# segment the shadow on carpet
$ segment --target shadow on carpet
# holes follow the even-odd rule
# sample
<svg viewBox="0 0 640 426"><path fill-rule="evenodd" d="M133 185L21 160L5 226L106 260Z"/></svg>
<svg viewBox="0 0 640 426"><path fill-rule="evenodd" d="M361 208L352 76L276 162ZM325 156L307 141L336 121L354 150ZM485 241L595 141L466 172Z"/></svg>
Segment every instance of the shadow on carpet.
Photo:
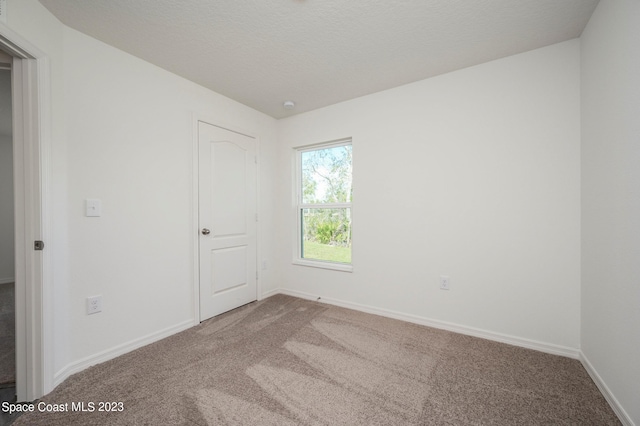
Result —
<svg viewBox="0 0 640 426"><path fill-rule="evenodd" d="M282 295L278 295L232 311L178 334L88 369L71 377L42 399L43 407L66 407L66 411L53 413L38 412L23 414L14 425L150 424L239 425L486 425L546 424L617 425L618 420L580 363L575 360ZM81 407L93 407L93 411L80 411Z"/></svg>

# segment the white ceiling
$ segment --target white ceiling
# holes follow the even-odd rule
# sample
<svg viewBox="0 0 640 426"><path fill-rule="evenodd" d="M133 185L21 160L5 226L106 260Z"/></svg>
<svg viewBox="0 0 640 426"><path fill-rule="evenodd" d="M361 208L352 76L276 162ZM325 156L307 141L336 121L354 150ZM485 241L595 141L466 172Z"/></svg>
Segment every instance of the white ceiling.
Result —
<svg viewBox="0 0 640 426"><path fill-rule="evenodd" d="M65 24L80 31L276 118L307 111L462 68L579 37L599 0L180 0L39 0L42 4ZM296 101L296 109L288 112L282 105L285 100Z"/></svg>

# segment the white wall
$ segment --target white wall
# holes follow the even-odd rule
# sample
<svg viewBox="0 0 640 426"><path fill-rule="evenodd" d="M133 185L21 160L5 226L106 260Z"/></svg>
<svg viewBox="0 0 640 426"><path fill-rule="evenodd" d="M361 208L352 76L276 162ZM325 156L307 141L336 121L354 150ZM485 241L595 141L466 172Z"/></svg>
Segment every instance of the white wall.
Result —
<svg viewBox="0 0 640 426"><path fill-rule="evenodd" d="M279 121L280 161L280 237L278 249L283 265L283 287L289 291L396 312L548 344L577 354L579 343L580 257L580 205L579 40L570 41L451 73ZM294 218L291 188L292 147L347 137L353 137L354 175L353 274L292 265ZM451 291L440 291L438 280L441 273L451 277Z"/></svg>
<svg viewBox="0 0 640 426"><path fill-rule="evenodd" d="M638 40L638 3L630 0L601 2L584 34L582 44L582 105L580 101L580 44L575 40L477 66L286 119L278 123L266 116L63 26L35 0L8 0L8 26L49 55L51 67L53 234L53 277L55 346L53 356L58 379L101 354L193 321L192 171L192 116L193 112L261 137L260 189L261 253L270 268L262 272L263 293L278 288L383 309L577 350L580 346L580 129L583 135L582 218L582 351L636 423L640 422L634 396L640 394L638 311L638 225L637 163L638 59L631 40ZM345 273L290 265L293 255L291 173L291 147L352 136L354 149L354 273ZM83 200L88 197L102 198L104 213L101 218L83 218ZM104 295L104 313L89 317L84 314L84 299L92 294ZM438 289L438 275L450 274L452 289L447 292Z"/></svg>
<svg viewBox="0 0 640 426"><path fill-rule="evenodd" d="M582 296L582 320L581 343L584 356L634 423L640 425L640 309L640 118L640 56L637 51L640 38L640 2L633 0L601 1L582 36Z"/></svg>
<svg viewBox="0 0 640 426"><path fill-rule="evenodd" d="M193 319L194 250L193 243L198 227L193 221L193 166L192 113L196 112L210 117L217 122L261 137L261 152L268 152L275 141L275 120L70 29L65 29L65 84L67 120L69 191L67 202L70 208L69 245L75 254L70 260L72 305L71 330L74 336L97 332L103 337L101 347L93 347L79 340L75 352L82 357L150 333ZM86 317L84 310L86 296L103 294L105 314ZM83 218L84 198L102 199L103 216L99 218Z"/></svg>
<svg viewBox="0 0 640 426"><path fill-rule="evenodd" d="M53 113L52 176L54 239L46 247L54 251L55 336L54 361L57 382L79 368L145 341L194 324L194 237L198 234L193 212L193 118L195 114L258 137L260 141L260 216L264 224L260 238L260 251L267 261L272 251L271 205L276 129L274 119L61 25L36 0L9 1L9 26L49 55L52 65L52 109ZM99 218L84 218L84 198L102 199L103 215ZM86 316L86 296L103 295L103 313ZM263 292L276 287L274 268L269 268L260 275Z"/></svg>
<svg viewBox="0 0 640 426"><path fill-rule="evenodd" d="M63 83L64 70L62 61L63 51L63 27L37 0L7 0L7 24L10 28L39 49L47 54L50 61L49 73L51 78L51 96L49 108L51 116L51 141L50 161L52 178L49 185L55 198L50 212L52 240L44 241L51 256L54 270L52 274L53 288L51 292L53 299L51 303L55 308L53 323L54 334L53 339L53 363L56 370L70 361L69 344L70 335L67 314L69 310L68 274L67 260L69 255L67 241L67 207L64 199L67 191L66 152L66 138L63 132L64 128Z"/></svg>

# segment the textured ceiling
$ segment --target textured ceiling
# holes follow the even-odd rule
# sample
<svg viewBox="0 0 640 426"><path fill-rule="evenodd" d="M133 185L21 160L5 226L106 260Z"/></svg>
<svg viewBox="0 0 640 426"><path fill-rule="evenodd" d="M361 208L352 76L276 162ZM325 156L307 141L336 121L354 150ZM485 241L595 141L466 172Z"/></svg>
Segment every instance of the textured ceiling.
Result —
<svg viewBox="0 0 640 426"><path fill-rule="evenodd" d="M272 116L278 118L314 109L462 68L579 37L599 0L180 0L39 0L64 24ZM296 108L292 111L284 110L282 103L286 100L296 101Z"/></svg>

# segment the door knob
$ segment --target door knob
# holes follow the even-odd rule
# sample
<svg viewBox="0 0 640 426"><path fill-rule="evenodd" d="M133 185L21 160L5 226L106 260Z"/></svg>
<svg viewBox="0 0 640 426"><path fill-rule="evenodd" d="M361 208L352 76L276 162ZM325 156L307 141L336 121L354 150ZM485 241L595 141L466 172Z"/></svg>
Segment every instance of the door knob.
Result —
<svg viewBox="0 0 640 426"><path fill-rule="evenodd" d="M210 230L206 228L203 228L201 232L204 235L208 235L210 234Z"/></svg>

